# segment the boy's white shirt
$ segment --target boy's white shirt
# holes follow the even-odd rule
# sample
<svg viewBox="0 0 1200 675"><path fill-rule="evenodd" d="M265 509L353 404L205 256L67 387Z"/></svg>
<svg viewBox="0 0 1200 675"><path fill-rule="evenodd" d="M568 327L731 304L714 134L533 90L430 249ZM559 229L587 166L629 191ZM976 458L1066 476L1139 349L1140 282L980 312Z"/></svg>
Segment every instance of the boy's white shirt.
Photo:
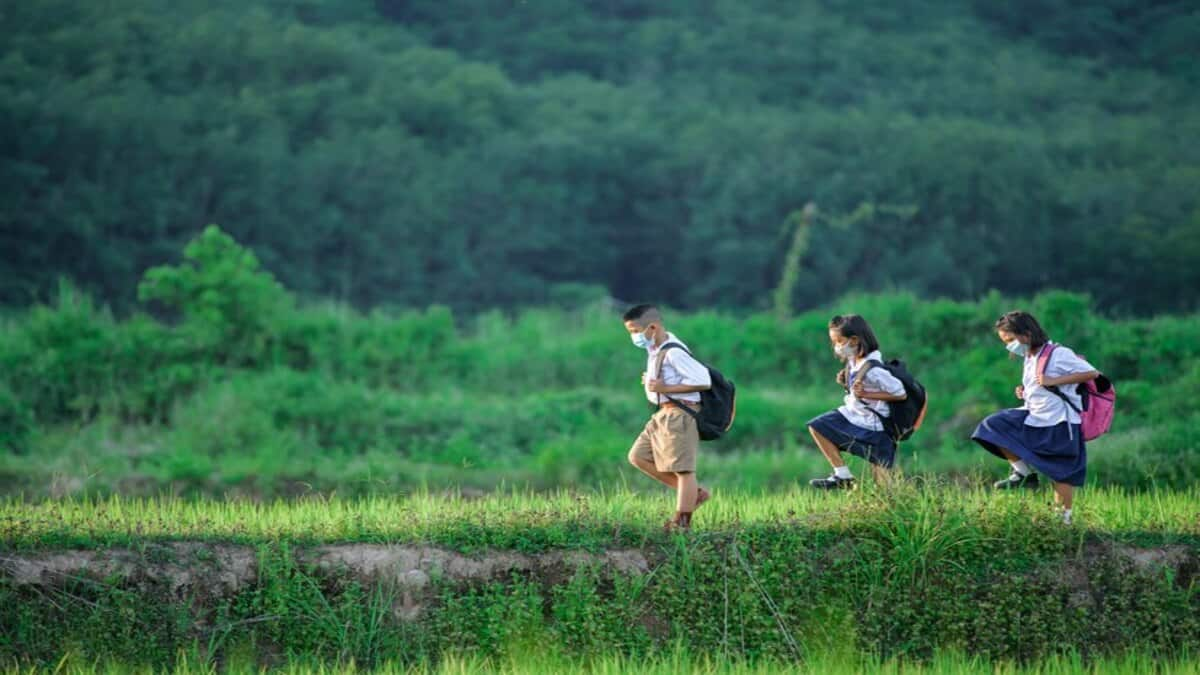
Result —
<svg viewBox="0 0 1200 675"><path fill-rule="evenodd" d="M883 425L877 415L870 411L874 410L884 417L890 417L890 407L887 401L862 401L851 391L845 395L843 405L837 409L847 420L856 426L875 431L883 431ZM904 384L884 368L876 366L869 369L865 375L864 386L867 392L874 393L882 392L895 396L903 396L906 392ZM876 350L862 358L856 359L850 366L850 377L856 377L868 360L884 361L880 351Z"/></svg>
<svg viewBox="0 0 1200 675"><path fill-rule="evenodd" d="M1023 371L1024 405L1019 408L1030 411L1025 420L1025 425L1036 427L1045 427L1054 426L1065 421L1075 425L1081 422L1080 416L1058 396L1037 382L1038 355L1048 346L1044 346L1036 354L1024 358ZM1069 348L1055 343L1045 371L1045 378L1055 378L1092 371L1096 369ZM1081 408L1081 398L1076 391L1077 385L1059 385L1058 390L1066 395L1076 407Z"/></svg>
<svg viewBox="0 0 1200 675"><path fill-rule="evenodd" d="M648 384L651 379L660 378L665 385L712 386L711 377L707 369L689 354L683 350L675 348L668 350L663 360L661 376L657 372L657 358L660 348L653 345L647 348L648 355L644 388L648 401L657 405L660 401L659 396L666 402L668 396L674 399L698 403L702 398L699 392L680 394L659 394L649 391ZM687 345L670 332L663 344L676 343L687 349Z"/></svg>

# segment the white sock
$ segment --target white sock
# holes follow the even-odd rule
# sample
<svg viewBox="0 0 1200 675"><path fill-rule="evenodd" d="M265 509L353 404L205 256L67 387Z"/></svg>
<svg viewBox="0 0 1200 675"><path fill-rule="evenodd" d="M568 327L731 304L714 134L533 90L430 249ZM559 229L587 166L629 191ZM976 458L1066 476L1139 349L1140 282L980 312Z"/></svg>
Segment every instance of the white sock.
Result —
<svg viewBox="0 0 1200 675"><path fill-rule="evenodd" d="M834 468L834 473L836 477L843 479L851 479L854 477L847 466L843 465Z"/></svg>
<svg viewBox="0 0 1200 675"><path fill-rule="evenodd" d="M1022 476L1028 476L1033 472L1023 460L1018 460L1017 462L1009 462L1014 471Z"/></svg>
<svg viewBox="0 0 1200 675"><path fill-rule="evenodd" d="M1063 522L1067 524L1071 524L1072 509L1063 509Z"/></svg>

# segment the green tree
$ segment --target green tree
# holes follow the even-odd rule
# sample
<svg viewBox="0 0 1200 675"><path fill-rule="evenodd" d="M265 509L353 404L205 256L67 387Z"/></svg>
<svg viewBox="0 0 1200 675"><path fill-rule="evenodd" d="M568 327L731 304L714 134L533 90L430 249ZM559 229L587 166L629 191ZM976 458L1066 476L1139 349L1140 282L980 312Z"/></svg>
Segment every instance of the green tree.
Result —
<svg viewBox="0 0 1200 675"><path fill-rule="evenodd" d="M219 363L237 363L263 355L275 337L279 320L292 306L292 297L270 274L262 270L254 253L242 247L215 225L210 225L184 249L184 262L175 266L160 266L148 270L138 289L139 299L144 302L156 302L182 314L184 333L203 348L215 352Z"/></svg>

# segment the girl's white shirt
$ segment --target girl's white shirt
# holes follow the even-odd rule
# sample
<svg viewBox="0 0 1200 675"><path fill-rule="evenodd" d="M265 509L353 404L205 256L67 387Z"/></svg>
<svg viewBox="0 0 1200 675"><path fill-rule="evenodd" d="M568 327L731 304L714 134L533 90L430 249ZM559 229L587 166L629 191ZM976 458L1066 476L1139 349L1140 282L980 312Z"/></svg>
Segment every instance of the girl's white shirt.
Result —
<svg viewBox="0 0 1200 675"><path fill-rule="evenodd" d="M843 405L837 409L847 420L856 426L875 431L883 431L883 426L878 416L870 410L874 410L884 417L890 417L890 407L887 402L874 400L866 401L860 399L851 391L845 395ZM902 396L906 393L903 383L882 367L875 366L866 371L864 382L864 387L867 393L885 393L895 396ZM880 351L876 350L861 358L856 358L851 362L847 386L851 386L868 360L884 361Z"/></svg>
<svg viewBox="0 0 1200 675"><path fill-rule="evenodd" d="M1066 421L1072 424L1082 423L1079 415L1053 392L1037 383L1038 357L1049 345L1045 345L1035 354L1029 354L1024 358L1023 371L1024 405L1019 408L1030 411L1025 420L1025 425L1036 427L1047 427L1056 425ZM1094 371L1095 368L1069 348L1059 344L1055 344L1044 373L1047 378L1055 378ZM1060 385L1058 389L1069 398L1076 408L1082 408L1081 398L1076 391L1077 385Z"/></svg>

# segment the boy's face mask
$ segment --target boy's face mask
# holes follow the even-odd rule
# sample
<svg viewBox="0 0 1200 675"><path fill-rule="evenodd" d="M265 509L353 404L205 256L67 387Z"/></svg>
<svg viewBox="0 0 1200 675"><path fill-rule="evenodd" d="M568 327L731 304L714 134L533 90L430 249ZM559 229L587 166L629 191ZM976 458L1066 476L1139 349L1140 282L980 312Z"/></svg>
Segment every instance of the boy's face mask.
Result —
<svg viewBox="0 0 1200 675"><path fill-rule="evenodd" d="M1011 353L1023 357L1027 355L1029 346L1017 340L1013 340L1013 341L1006 343L1006 349Z"/></svg>
<svg viewBox="0 0 1200 675"><path fill-rule="evenodd" d="M631 339L634 345L640 348L647 349L653 345L653 340L647 336L645 332L636 332L631 334Z"/></svg>

